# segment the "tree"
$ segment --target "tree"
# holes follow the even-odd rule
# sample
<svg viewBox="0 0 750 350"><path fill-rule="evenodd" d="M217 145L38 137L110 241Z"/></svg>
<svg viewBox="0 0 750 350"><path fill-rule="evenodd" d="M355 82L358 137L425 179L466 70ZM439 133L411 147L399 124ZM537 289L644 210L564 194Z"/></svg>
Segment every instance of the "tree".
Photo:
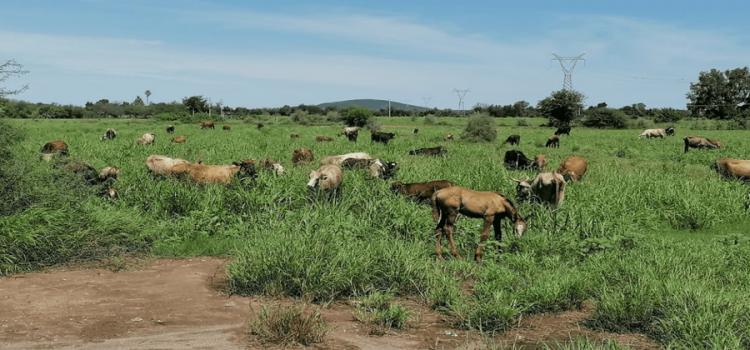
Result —
<svg viewBox="0 0 750 350"><path fill-rule="evenodd" d="M461 139L471 142L492 142L496 140L497 136L496 125L493 118L488 115L480 114L470 117L464 130L460 135Z"/></svg>
<svg viewBox="0 0 750 350"><path fill-rule="evenodd" d="M201 95L197 95L199 96L195 96L187 97L183 98L182 102L186 109L193 114L198 113L208 113L208 104L207 99Z"/></svg>
<svg viewBox="0 0 750 350"><path fill-rule="evenodd" d="M737 114L739 105L750 103L750 69L747 67L728 70L723 72L716 69L712 69L708 72L701 72L697 83L690 83L690 92L685 95L690 101L688 108L694 115L703 116L710 119L731 119Z"/></svg>
<svg viewBox="0 0 750 350"><path fill-rule="evenodd" d="M373 111L367 108L358 106L353 106L345 110L341 119L347 126L352 126L365 127L369 125L372 125L374 120L373 115Z"/></svg>
<svg viewBox="0 0 750 350"><path fill-rule="evenodd" d="M149 105L149 98L151 94L150 90L146 90L145 92L146 100L146 105Z"/></svg>
<svg viewBox="0 0 750 350"><path fill-rule="evenodd" d="M3 83L12 77L20 77L20 76L28 73L28 71L23 69L23 66L14 60L7 60L0 65L0 83ZM3 98L7 96L20 94L22 92L28 89L28 83L19 89L15 90L10 90L3 86L0 86L0 98Z"/></svg>
<svg viewBox="0 0 750 350"><path fill-rule="evenodd" d="M582 123L585 127L605 128L623 129L627 127L626 118L626 114L620 110L603 107L598 107L586 111L586 116Z"/></svg>
<svg viewBox="0 0 750 350"><path fill-rule="evenodd" d="M132 104L138 106L144 106L144 103L141 97L139 96L137 96L135 100L134 100Z"/></svg>
<svg viewBox="0 0 750 350"><path fill-rule="evenodd" d="M557 122L557 126L568 126L571 122L580 118L580 112L583 108L583 101L586 97L582 93L575 91L565 89L553 92L550 96L538 102L537 107L542 116L549 118L551 123Z"/></svg>

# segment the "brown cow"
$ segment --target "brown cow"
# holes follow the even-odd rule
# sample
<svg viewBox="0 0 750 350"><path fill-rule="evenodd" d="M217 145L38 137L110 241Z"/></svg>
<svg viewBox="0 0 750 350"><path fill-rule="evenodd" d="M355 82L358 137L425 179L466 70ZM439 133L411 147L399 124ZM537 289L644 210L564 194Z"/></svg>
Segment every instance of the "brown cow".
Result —
<svg viewBox="0 0 750 350"><path fill-rule="evenodd" d="M450 140L454 140L454 135L451 133L449 133L445 135L444 138L445 141Z"/></svg>
<svg viewBox="0 0 750 350"><path fill-rule="evenodd" d="M221 128L226 131L230 131L231 130L230 126L226 125Z"/></svg>
<svg viewBox="0 0 750 350"><path fill-rule="evenodd" d="M294 151L292 157L292 161L293 165L306 165L311 163L314 161L314 157L312 151L306 148L299 148Z"/></svg>
<svg viewBox="0 0 750 350"><path fill-rule="evenodd" d="M580 181L585 174L588 166L587 162L584 158L577 156L571 156L563 161L558 168L556 172L562 175L566 181Z"/></svg>
<svg viewBox="0 0 750 350"><path fill-rule="evenodd" d="M291 139L298 139L299 137L299 135L297 134L291 134Z"/></svg>
<svg viewBox="0 0 750 350"><path fill-rule="evenodd" d="M536 156L533 162L531 167L535 170L540 171L546 170L548 164L547 160L545 156L540 154Z"/></svg>
<svg viewBox="0 0 750 350"><path fill-rule="evenodd" d="M721 149L723 144L719 141L699 136L685 136L684 139L685 148L684 149L684 153L687 153L689 150L689 148L706 149Z"/></svg>
<svg viewBox="0 0 750 350"><path fill-rule="evenodd" d="M329 137L323 136L316 136L316 141L320 142L324 142L324 141L328 142L333 141L333 139Z"/></svg>
<svg viewBox="0 0 750 350"><path fill-rule="evenodd" d="M240 162L235 162L230 165L210 165L187 163L177 164L172 169L173 175L181 179L189 179L199 184L216 183L226 185L231 184L232 177L236 175L241 181L248 179L255 179L257 175L254 162L251 160L244 160Z"/></svg>
<svg viewBox="0 0 750 350"><path fill-rule="evenodd" d="M547 173L540 173L532 182L528 177L524 180L511 179L517 183L516 191L517 191L516 199L520 202L530 201L534 202L550 204L556 206L560 206L563 202L565 194L565 188L566 184L565 180L561 174L549 172Z"/></svg>
<svg viewBox="0 0 750 350"><path fill-rule="evenodd" d="M50 161L56 156L68 156L68 145L64 141L60 140L52 141L47 143L41 148L40 153L40 159L46 161Z"/></svg>
<svg viewBox="0 0 750 350"><path fill-rule="evenodd" d="M545 147L555 147L559 148L560 142L559 136L557 135L553 135L549 137L546 143Z"/></svg>
<svg viewBox="0 0 750 350"><path fill-rule="evenodd" d="M180 137L173 138L172 137L171 142L178 143L184 143L186 141L186 137L183 135L178 136Z"/></svg>
<svg viewBox="0 0 750 350"><path fill-rule="evenodd" d="M502 241L501 221L504 217L510 219L513 223L514 230L517 236L522 236L527 229L526 220L521 216L512 202L508 197L498 192L483 192L471 190L457 186L452 186L437 191L431 196L433 221L439 221L436 227L436 234L437 238L436 251L439 259L443 261L441 243L443 232L447 234L452 254L460 261L461 257L456 249L453 239L454 225L459 213L471 218L482 218L484 222L479 244L475 253L475 261L481 262L483 245L488 237L490 225L494 226L495 237L497 241Z"/></svg>
<svg viewBox="0 0 750 350"><path fill-rule="evenodd" d="M138 139L136 143L139 145L153 145L155 141L155 134L151 133L147 133L142 135L142 137Z"/></svg>
<svg viewBox="0 0 750 350"><path fill-rule="evenodd" d="M151 174L156 175L172 175L172 171L173 167L179 164L189 164L190 162L186 160L178 158L172 158L160 155L152 155L147 158L146 163L148 169Z"/></svg>
<svg viewBox="0 0 750 350"><path fill-rule="evenodd" d="M99 174L99 179L101 183L108 181L108 180L115 181L119 180L119 174L120 176L119 168L109 166L111 167L106 167L101 170Z"/></svg>
<svg viewBox="0 0 750 350"><path fill-rule="evenodd" d="M510 143L510 145L520 145L520 139L521 139L520 135L514 134L516 135L511 135L505 140L504 144Z"/></svg>
<svg viewBox="0 0 750 350"><path fill-rule="evenodd" d="M270 170L274 172L277 176L285 175L285 171L283 167L278 161L273 158L267 158L260 160L258 163L258 168L263 169Z"/></svg>
<svg viewBox="0 0 750 350"><path fill-rule="evenodd" d="M309 190L319 189L325 191L337 189L341 184L343 179L341 169L335 165L324 165L315 170L311 171L309 175L309 179L307 186Z"/></svg>
<svg viewBox="0 0 750 350"><path fill-rule="evenodd" d="M746 160L727 158L719 158L709 167L718 172L722 177L730 179L733 178L745 181L750 181L750 160Z"/></svg>
<svg viewBox="0 0 750 350"><path fill-rule="evenodd" d="M215 128L214 122L210 121L205 121L201 123L200 129L208 128L212 129L216 129Z"/></svg>
<svg viewBox="0 0 750 350"><path fill-rule="evenodd" d="M415 198L418 202L425 202L429 201L434 193L435 191L452 186L454 184L447 180L436 180L438 181L433 181L417 183L408 183L406 184L400 181L392 183L391 187L391 191L396 194L401 194L406 196Z"/></svg>

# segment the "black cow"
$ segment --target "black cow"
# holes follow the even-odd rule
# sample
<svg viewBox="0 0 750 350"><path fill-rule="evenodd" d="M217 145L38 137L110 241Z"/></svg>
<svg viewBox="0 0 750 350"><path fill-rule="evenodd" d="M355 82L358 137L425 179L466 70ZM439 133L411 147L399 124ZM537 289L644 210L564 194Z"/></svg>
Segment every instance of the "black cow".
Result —
<svg viewBox="0 0 750 350"><path fill-rule="evenodd" d="M413 132L414 134L418 134L419 130L418 128L415 128Z"/></svg>
<svg viewBox="0 0 750 350"><path fill-rule="evenodd" d="M173 133L175 132L175 128L174 125L168 125L166 129L166 133Z"/></svg>
<svg viewBox="0 0 750 350"><path fill-rule="evenodd" d="M393 133L377 132L371 134L371 143L374 142L379 142L385 144L383 145L388 145L389 141L395 138L395 134Z"/></svg>
<svg viewBox="0 0 750 350"><path fill-rule="evenodd" d="M563 127L558 127L558 128L554 134L557 135L566 135L570 136L571 127L569 126L561 126Z"/></svg>
<svg viewBox="0 0 750 350"><path fill-rule="evenodd" d="M370 175L374 178L378 178L383 180L387 180L396 177L398 169L398 164L395 162L390 162L378 159L375 159L369 167L370 169Z"/></svg>
<svg viewBox="0 0 750 350"><path fill-rule="evenodd" d="M510 135L505 141L504 143L509 143L512 145L520 145L520 135Z"/></svg>
<svg viewBox="0 0 750 350"><path fill-rule="evenodd" d="M261 123L260 123L258 124L257 125L257 129L260 130L265 126Z"/></svg>
<svg viewBox="0 0 750 350"><path fill-rule="evenodd" d="M441 156L445 156L447 153L447 149L443 146L439 146L437 147L427 148L423 148L415 150L410 151L408 155L420 155Z"/></svg>
<svg viewBox="0 0 750 350"><path fill-rule="evenodd" d="M528 169L532 167L534 161L525 156L521 151L515 150L510 150L505 153L504 160L504 164L507 170L519 170Z"/></svg>
<svg viewBox="0 0 750 350"><path fill-rule="evenodd" d="M356 142L357 142L359 130L353 130L355 131L350 131L345 133L345 135L349 141Z"/></svg>
<svg viewBox="0 0 750 350"><path fill-rule="evenodd" d="M670 126L671 127L666 128L665 131L666 135L671 136L675 136L675 132L674 128Z"/></svg>
<svg viewBox="0 0 750 350"><path fill-rule="evenodd" d="M106 133L99 139L102 141L109 140L113 140L116 136L116 132L114 129L110 128L106 130Z"/></svg>

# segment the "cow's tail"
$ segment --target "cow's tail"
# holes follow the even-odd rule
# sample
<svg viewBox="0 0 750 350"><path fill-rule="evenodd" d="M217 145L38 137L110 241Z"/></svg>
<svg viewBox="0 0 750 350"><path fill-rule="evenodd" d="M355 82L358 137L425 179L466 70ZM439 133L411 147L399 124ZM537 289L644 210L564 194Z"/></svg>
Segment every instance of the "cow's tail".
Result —
<svg viewBox="0 0 750 350"><path fill-rule="evenodd" d="M564 193L562 197L561 195L560 190L561 185L559 180L558 182L557 178L554 182L555 182L555 205L560 206L564 195Z"/></svg>
<svg viewBox="0 0 750 350"><path fill-rule="evenodd" d="M440 212L437 205L436 200L437 202L437 195L439 191L435 191L431 197L432 217L433 222L437 222L439 220L440 216Z"/></svg>

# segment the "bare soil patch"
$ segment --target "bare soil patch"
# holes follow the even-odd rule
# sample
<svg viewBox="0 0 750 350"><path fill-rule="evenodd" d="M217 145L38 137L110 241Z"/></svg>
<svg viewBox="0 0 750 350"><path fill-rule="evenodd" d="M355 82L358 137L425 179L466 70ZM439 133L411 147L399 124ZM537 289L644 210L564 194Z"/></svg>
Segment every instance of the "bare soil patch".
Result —
<svg viewBox="0 0 750 350"><path fill-rule="evenodd" d="M262 344L247 333L247 320L264 305L291 304L292 300L261 297L227 296L223 291L226 279L224 272L225 258L194 258L177 260L161 259L137 263L138 270L119 267L113 270L110 261L99 267L80 270L56 269L50 272L30 273L0 279L0 343L3 349L38 349L61 348L92 349L230 349L279 348ZM444 315L434 312L415 300L399 300L419 315L412 328L379 336L369 336L369 326L353 320L353 301L343 301L332 304L321 313L334 329L323 343L311 347L318 349L450 349L460 348L477 349L485 348L485 343L478 334L454 329ZM591 314L591 305L581 310L549 315L537 315L522 319L519 327L491 339L496 344L523 346L526 350L537 348L538 341L565 342L579 335L587 335L591 339L614 339L623 344L630 343L633 348L659 348L656 344L641 335L617 335L589 330L581 325Z"/></svg>

